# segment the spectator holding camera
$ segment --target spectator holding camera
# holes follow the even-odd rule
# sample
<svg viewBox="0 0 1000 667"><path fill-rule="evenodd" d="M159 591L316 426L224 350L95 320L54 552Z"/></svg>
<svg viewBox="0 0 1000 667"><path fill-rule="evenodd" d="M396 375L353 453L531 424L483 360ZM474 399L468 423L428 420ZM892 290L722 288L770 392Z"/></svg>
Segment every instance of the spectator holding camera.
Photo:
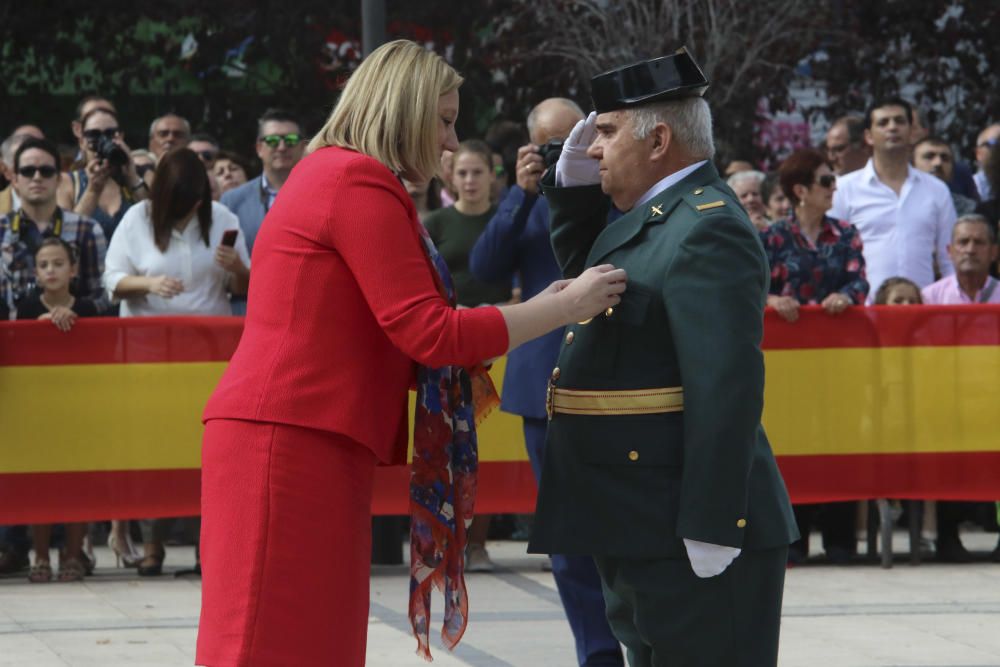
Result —
<svg viewBox="0 0 1000 667"><path fill-rule="evenodd" d="M36 288L35 253L45 239L51 237L61 238L76 248L78 260L78 276L70 291L77 298L93 298L99 314L108 311L111 305L103 295L101 285L106 249L104 232L96 222L59 206L57 200L59 177L57 147L47 140L28 138L20 146L14 156L14 187L21 201L18 209L0 218L0 246L3 252L0 268L0 298L11 312L15 312L23 301L34 294Z"/></svg>
<svg viewBox="0 0 1000 667"><path fill-rule="evenodd" d="M138 174L115 112L104 107L98 107L88 112L81 120L80 148L85 158L86 166L70 173L70 178L60 184L58 199L60 206L83 216L92 218L100 224L106 238L110 239L115 229L131 205L148 197L148 184Z"/></svg>
<svg viewBox="0 0 1000 667"><path fill-rule="evenodd" d="M514 169L516 179L472 249L469 260L470 273L480 281L508 284L519 275L524 300L532 298L562 276L550 243L549 207L545 198L539 196L539 181L548 166L558 159L562 142L585 115L577 104L567 98L550 98L539 103L526 118L530 143L519 148ZM552 571L575 641L578 665L623 665L621 652L606 620L604 600L596 567L591 556L552 555ZM549 375L563 343L564 330L560 328L512 350L508 354L501 406L502 411L522 416L526 448L536 479L540 478L548 420L545 405L545 396Z"/></svg>

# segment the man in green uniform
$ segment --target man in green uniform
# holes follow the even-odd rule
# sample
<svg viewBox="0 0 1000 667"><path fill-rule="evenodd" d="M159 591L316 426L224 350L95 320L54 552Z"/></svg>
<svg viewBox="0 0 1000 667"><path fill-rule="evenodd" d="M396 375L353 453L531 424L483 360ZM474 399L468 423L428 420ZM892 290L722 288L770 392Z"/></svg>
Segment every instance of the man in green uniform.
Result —
<svg viewBox="0 0 1000 667"><path fill-rule="evenodd" d="M632 65L595 77L592 83L596 113L579 123L566 142L560 161L542 182L551 210L551 240L564 275L571 278L594 264L609 262L626 270L630 281L620 304L594 319L568 327L557 366L552 372L548 403L551 417L530 552L593 555L600 571L611 629L628 650L631 667L765 667L776 664L787 545L798 537L787 493L760 422L765 372L760 345L769 269L759 238L733 192L722 182L710 160L714 152L709 107L701 97L709 84L691 57L683 49L677 54ZM623 217L607 224L611 202Z"/></svg>

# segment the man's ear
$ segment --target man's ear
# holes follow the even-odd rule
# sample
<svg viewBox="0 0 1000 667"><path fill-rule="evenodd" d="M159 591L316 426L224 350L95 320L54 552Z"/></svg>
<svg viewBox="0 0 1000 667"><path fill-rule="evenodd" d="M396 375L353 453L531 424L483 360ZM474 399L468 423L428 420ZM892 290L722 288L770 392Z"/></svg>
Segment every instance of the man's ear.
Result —
<svg viewBox="0 0 1000 667"><path fill-rule="evenodd" d="M666 123L657 123L651 131L650 136L652 143L650 157L651 160L658 160L663 158L666 154L672 142L672 129Z"/></svg>
<svg viewBox="0 0 1000 667"><path fill-rule="evenodd" d="M873 142L872 133L870 129L864 129L864 142L866 146L870 148L874 146Z"/></svg>

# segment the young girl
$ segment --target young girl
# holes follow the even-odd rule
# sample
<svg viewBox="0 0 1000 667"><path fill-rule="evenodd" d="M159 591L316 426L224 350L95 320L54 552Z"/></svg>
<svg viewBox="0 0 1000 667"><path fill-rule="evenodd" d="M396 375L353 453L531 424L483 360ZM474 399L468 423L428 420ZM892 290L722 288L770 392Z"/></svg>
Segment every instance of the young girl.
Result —
<svg viewBox="0 0 1000 667"><path fill-rule="evenodd" d="M49 320L62 331L69 331L78 317L89 317L97 315L96 307L90 299L73 296L70 290L71 281L77 276L78 266L74 248L61 238L45 238L35 252L35 269L38 288L35 293L21 301L17 307L17 320L37 319Z"/></svg>
<svg viewBox="0 0 1000 667"><path fill-rule="evenodd" d="M65 241L59 238L46 238L39 246L35 253L36 278L39 288L36 293L22 301L17 307L17 320L49 320L63 332L69 332L78 317L97 316L95 305L89 299L74 297L70 291L70 282L77 274L77 264L73 248ZM87 523L73 523L65 526L65 547L60 556L59 581L81 581L86 571L83 554L83 541L87 528ZM32 530L35 561L29 572L29 581L36 583L50 582L53 576L49 558L52 525L35 525Z"/></svg>
<svg viewBox="0 0 1000 667"><path fill-rule="evenodd" d="M919 287L908 279L901 277L893 277L884 281L876 293L874 305L918 305L923 303Z"/></svg>

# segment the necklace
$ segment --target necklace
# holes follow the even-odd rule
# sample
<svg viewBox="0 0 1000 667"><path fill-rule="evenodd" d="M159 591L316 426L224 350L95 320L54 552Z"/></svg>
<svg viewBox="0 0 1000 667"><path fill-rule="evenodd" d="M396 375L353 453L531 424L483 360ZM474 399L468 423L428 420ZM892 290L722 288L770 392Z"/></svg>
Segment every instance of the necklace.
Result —
<svg viewBox="0 0 1000 667"><path fill-rule="evenodd" d="M75 298L70 294L66 303L54 304L50 304L46 299L44 295L42 295L39 297L42 304L50 311L54 310L57 307L64 306L71 309L75 302Z"/></svg>

